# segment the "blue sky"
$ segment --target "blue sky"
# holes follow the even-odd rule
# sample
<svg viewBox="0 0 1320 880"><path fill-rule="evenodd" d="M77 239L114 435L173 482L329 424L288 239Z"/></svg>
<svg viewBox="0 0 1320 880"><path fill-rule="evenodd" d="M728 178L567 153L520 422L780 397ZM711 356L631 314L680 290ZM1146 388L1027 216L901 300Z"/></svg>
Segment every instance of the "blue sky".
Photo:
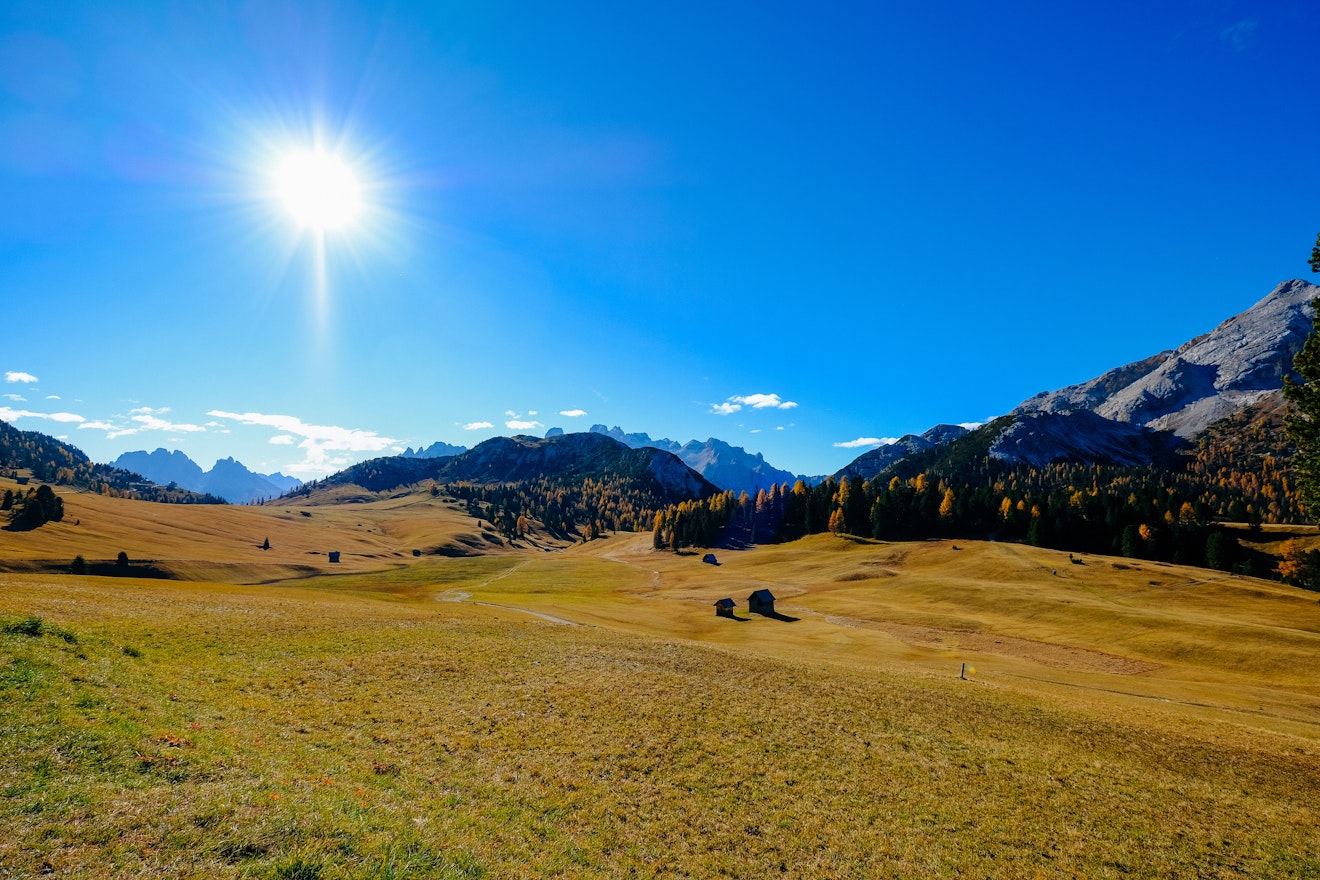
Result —
<svg viewBox="0 0 1320 880"><path fill-rule="evenodd" d="M1305 262L1320 226L1320 123L1314 111L1320 8L1300 2L1053 3L657 4L17 3L0 8L0 288L4 319L0 419L66 438L103 462L131 449L180 448L205 466L230 454L254 469L312 477L403 447L602 423L680 440L718 436L798 473L832 473L878 439L1001 414L1026 398L1179 344L1254 304L1283 279L1310 276ZM359 179L363 209L349 227L317 233L298 226L275 194L275 169L289 152L314 148L339 155Z"/></svg>

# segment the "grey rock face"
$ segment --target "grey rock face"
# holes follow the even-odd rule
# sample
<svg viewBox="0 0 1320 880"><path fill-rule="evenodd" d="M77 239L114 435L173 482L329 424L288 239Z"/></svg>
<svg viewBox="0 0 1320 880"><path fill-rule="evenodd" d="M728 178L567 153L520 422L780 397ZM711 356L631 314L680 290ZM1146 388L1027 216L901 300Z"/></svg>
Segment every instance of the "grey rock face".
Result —
<svg viewBox="0 0 1320 880"><path fill-rule="evenodd" d="M1182 438L1190 438L1215 421L1236 411L1278 388L1310 331L1312 318L1311 300L1320 295L1320 287L1300 280L1286 281L1251 308L1176 349L1118 368L1090 381L1030 398L1013 413L1089 410L1114 421L1172 432Z"/></svg>
<svg viewBox="0 0 1320 880"><path fill-rule="evenodd" d="M1041 467L1060 460L1109 465L1144 465L1164 458L1179 444L1178 438L1166 433L1104 418L1086 409L1070 412L1033 412L1020 414L991 444L989 452L993 458Z"/></svg>
<svg viewBox="0 0 1320 880"><path fill-rule="evenodd" d="M970 431L959 425L939 424L918 435L909 433L893 443L877 447L861 455L834 475L836 479L849 478L869 479L905 457L939 447L965 436Z"/></svg>

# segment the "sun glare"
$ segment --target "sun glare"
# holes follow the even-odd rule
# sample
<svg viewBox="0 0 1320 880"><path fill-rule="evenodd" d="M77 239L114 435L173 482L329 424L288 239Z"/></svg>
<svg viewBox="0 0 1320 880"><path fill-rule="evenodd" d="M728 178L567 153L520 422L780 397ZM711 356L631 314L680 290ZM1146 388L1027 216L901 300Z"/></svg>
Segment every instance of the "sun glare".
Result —
<svg viewBox="0 0 1320 880"><path fill-rule="evenodd" d="M352 170L336 155L319 151L301 151L286 155L275 172L278 192L286 208L300 225L320 231L343 228L353 223L361 209L359 184Z"/></svg>

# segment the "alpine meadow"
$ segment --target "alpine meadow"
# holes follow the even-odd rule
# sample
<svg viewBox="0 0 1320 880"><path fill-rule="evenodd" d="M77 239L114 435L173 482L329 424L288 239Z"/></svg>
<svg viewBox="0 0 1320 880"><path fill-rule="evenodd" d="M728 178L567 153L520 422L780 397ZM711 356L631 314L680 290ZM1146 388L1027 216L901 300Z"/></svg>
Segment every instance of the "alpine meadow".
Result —
<svg viewBox="0 0 1320 880"><path fill-rule="evenodd" d="M1320 248L1314 95L1320 11L1303 4L934 4L561 6L267 0L169 5L77 2L0 10L0 286L6 326L0 402L0 878L306 880L557 878L1320 878Z"/></svg>

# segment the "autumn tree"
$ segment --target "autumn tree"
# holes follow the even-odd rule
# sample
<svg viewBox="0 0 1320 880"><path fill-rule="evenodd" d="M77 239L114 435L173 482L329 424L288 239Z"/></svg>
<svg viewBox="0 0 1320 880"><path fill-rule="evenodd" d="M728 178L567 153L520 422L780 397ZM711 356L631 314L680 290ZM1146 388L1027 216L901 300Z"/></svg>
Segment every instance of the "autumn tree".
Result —
<svg viewBox="0 0 1320 880"><path fill-rule="evenodd" d="M828 526L830 532L836 536L840 536L844 534L846 530L846 522L844 513L842 508L836 508L829 517Z"/></svg>

